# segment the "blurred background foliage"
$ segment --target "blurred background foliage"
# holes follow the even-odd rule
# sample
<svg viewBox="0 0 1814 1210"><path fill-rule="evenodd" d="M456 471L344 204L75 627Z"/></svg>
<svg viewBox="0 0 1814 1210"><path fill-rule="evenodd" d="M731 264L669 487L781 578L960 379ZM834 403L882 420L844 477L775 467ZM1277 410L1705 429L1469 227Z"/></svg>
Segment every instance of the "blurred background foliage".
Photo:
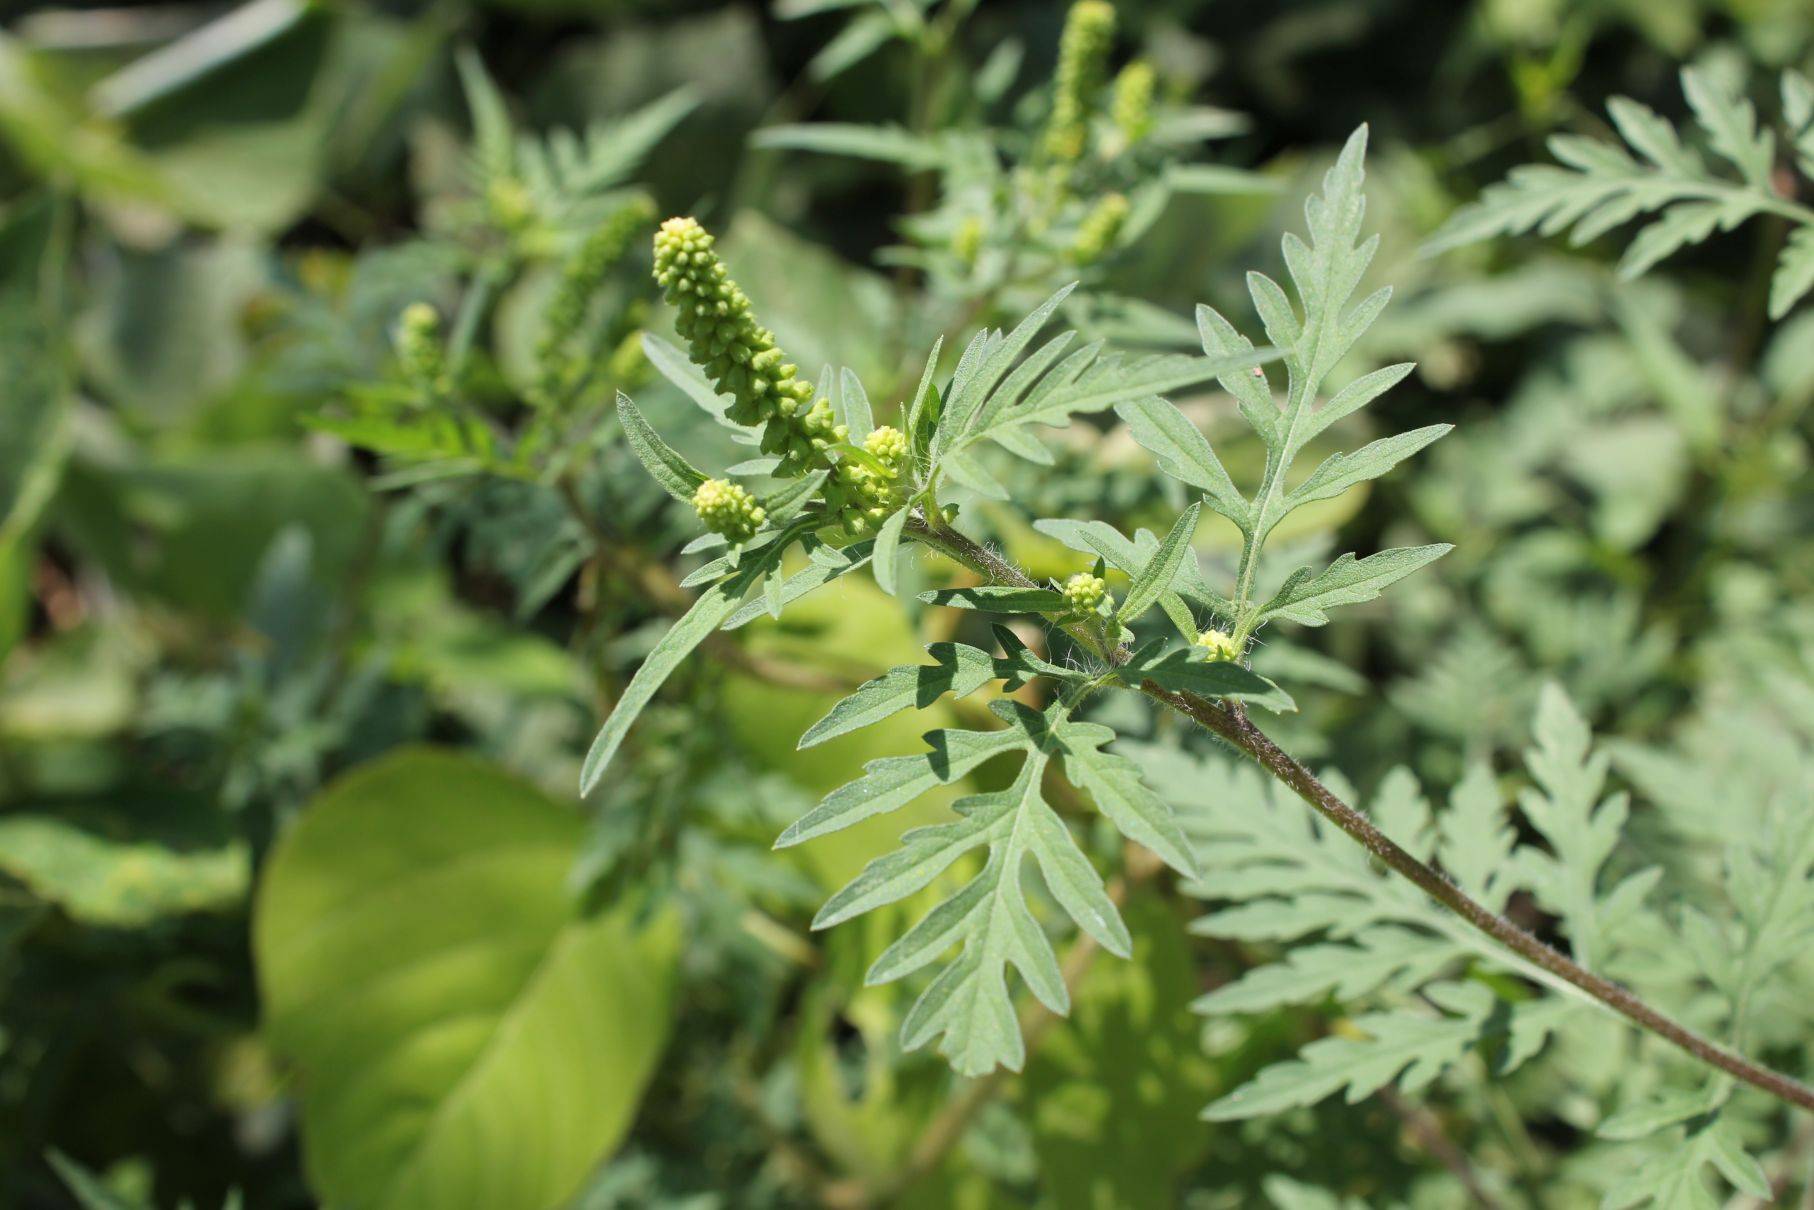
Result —
<svg viewBox="0 0 1814 1210"><path fill-rule="evenodd" d="M1560 1206L1582 1118L1535 1086L1473 1090L1452 1120L1384 1097L1237 1125L1199 1123L1200 1106L1331 1022L1297 1009L1203 1027L1187 1005L1252 962L1242 945L1187 936L1177 898L1149 887L1129 900L1137 960L1088 972L1070 1020L1047 1024L1025 1074L973 1096L933 1057L898 1053L899 989L861 986L892 919L810 935L814 907L900 831L899 819L777 855L771 839L819 796L932 724L908 718L795 755L798 734L850 685L914 654L946 625L852 581L708 646L644 717L617 781L579 812L572 793L585 740L679 603L694 527L635 466L605 408L623 386L684 450L734 451L708 416L651 373L635 334L668 332L646 275L646 224L553 353L545 310L588 231L625 207L701 216L792 358L854 369L881 415L910 393L931 340L1013 317L1069 275L1088 279L1072 320L1110 338L1189 346L1193 303L1239 306L1243 270L1267 264L1311 179L1357 122L1373 125L1369 219L1385 237L1373 274L1399 291L1363 359L1420 363L1379 426L1459 425L1419 468L1320 506L1280 544L1308 554L1447 540L1456 551L1385 602L1323 629L1270 636L1255 665L1304 685L1280 742L1367 790L1398 764L1441 784L1523 747L1541 683L1558 680L1653 795L1768 778L1814 735L1814 511L1808 476L1814 310L1768 320L1767 281L1785 227L1771 219L1713 239L1631 286L1615 282L1618 243L1519 239L1429 258L1418 247L1452 212L1558 132L1602 133L1612 94L1682 116L1677 68L1693 62L1741 83L1772 113L1775 70L1814 65L1814 11L1802 0L1312 0L1274 5L1123 0L1118 59L1144 54L1190 130L1114 255L989 279L991 181L1041 124L1063 7L1034 0L691 2L684 0L261 1L14 8L0 43L0 1205L335 1206L1278 1206L1460 1204L1456 1154L1514 1173L1501 1197ZM969 513L1039 575L1087 566L1023 518L1077 515L1163 529L1176 507L1126 436L1083 424L1061 433L1059 465L995 467L1012 507L979 493ZM417 300L445 315L473 412L413 413L391 342L398 313ZM1180 398L1238 476L1262 455L1218 394ZM890 150L828 145L824 123L895 127ZM1734 722L1733 701L1774 705L1787 730ZM1233 534L1205 524L1198 554L1226 564ZM937 149L982 135L980 160ZM562 405L522 407L553 380Z"/></svg>

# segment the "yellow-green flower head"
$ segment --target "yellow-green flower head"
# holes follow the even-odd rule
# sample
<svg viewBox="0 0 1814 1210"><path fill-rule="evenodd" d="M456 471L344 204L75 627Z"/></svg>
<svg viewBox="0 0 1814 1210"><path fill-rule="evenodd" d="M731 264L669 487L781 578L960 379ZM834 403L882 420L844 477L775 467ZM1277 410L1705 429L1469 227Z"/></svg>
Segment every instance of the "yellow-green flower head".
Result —
<svg viewBox="0 0 1814 1210"><path fill-rule="evenodd" d="M1088 126L1096 95L1101 86L1115 29L1115 9L1107 0L1078 0L1069 10L1061 37L1054 89L1053 107L1044 142L1045 154L1056 163L1069 164L1081 158L1088 142Z"/></svg>
<svg viewBox="0 0 1814 1210"><path fill-rule="evenodd" d="M1151 131L1153 123L1152 105L1157 83L1156 71L1150 62L1141 59L1128 63L1118 74L1114 82L1111 114L1116 127L1130 145L1142 141Z"/></svg>
<svg viewBox="0 0 1814 1210"><path fill-rule="evenodd" d="M692 502L699 517L709 530L722 535L734 544L747 541L760 529L766 519L765 511L747 490L727 480L709 479L701 483L692 497Z"/></svg>
<svg viewBox="0 0 1814 1210"><path fill-rule="evenodd" d="M780 458L777 475L792 477L831 463L827 451L846 436L844 427L837 424L828 399L815 397L812 384L798 379L797 366L785 363L771 333L757 323L750 303L713 250L715 239L692 218L672 218L663 223L654 240L654 275L677 312L676 329L688 343L690 357L713 381L718 390L734 399L727 415L737 423L764 427L761 449Z"/></svg>
<svg viewBox="0 0 1814 1210"><path fill-rule="evenodd" d="M906 435L892 426L880 426L864 439L863 449L883 465L881 472L865 461L852 457L841 458L826 488L827 505L848 535L859 536L869 533L905 502L904 475L909 449Z"/></svg>
<svg viewBox="0 0 1814 1210"><path fill-rule="evenodd" d="M487 189L486 204L493 222L503 230L514 231L527 227L534 217L534 201L529 191L522 182L510 177L502 177L491 182Z"/></svg>
<svg viewBox="0 0 1814 1210"><path fill-rule="evenodd" d="M952 252L964 265L969 266L974 264L981 250L984 233L984 225L982 219L974 214L964 218L952 238Z"/></svg>
<svg viewBox="0 0 1814 1210"><path fill-rule="evenodd" d="M1202 632L1196 640L1196 645L1206 648L1212 661L1238 661L1241 657L1242 653L1239 647L1228 634L1216 629L1209 629Z"/></svg>
<svg viewBox="0 0 1814 1210"><path fill-rule="evenodd" d="M1079 614L1090 614L1096 612L1106 593L1106 584L1102 578L1087 572L1071 575L1065 582L1061 590L1071 612Z"/></svg>
<svg viewBox="0 0 1814 1210"><path fill-rule="evenodd" d="M1077 264L1089 264L1098 260L1112 248L1122 229L1130 210L1129 200L1120 192L1112 192L1103 197L1081 221L1069 252L1070 258Z"/></svg>
<svg viewBox="0 0 1814 1210"><path fill-rule="evenodd" d="M401 369L411 382L433 392L444 390L446 383L446 366L439 314L431 304L418 301L405 307L400 316L395 337L395 348Z"/></svg>
<svg viewBox="0 0 1814 1210"><path fill-rule="evenodd" d="M908 452L908 442L905 434L895 427L884 425L873 430L864 440L864 449L891 467L896 473L903 464Z"/></svg>

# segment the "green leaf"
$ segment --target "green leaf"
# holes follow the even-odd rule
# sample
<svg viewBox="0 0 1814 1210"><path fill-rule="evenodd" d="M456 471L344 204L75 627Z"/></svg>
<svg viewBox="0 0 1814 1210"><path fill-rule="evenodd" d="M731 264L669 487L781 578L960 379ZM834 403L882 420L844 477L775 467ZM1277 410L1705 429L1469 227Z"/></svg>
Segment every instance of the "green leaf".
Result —
<svg viewBox="0 0 1814 1210"><path fill-rule="evenodd" d="M832 898L813 925L816 929L900 899L922 888L965 852L986 843L990 854L981 872L925 916L872 964L867 983L894 981L934 961L955 942L963 951L924 990L904 1019L901 1044L910 1051L939 1036L941 1049L961 1075L980 1076L999 1066L1019 1071L1026 1052L1005 975L1011 964L1040 1001L1056 1014L1068 1011L1069 997L1050 942L1027 905L1021 881L1021 867L1030 856L1038 864L1049 891L1076 923L1113 953L1126 957L1132 942L1100 879L1040 793L1040 779L1048 758L1035 737L1040 725L1023 723L1030 743L1019 776L1007 790L967 797L954 805L959 821L907 833L901 849L871 863L851 884Z"/></svg>
<svg viewBox="0 0 1814 1210"><path fill-rule="evenodd" d="M984 651L959 643L941 642L927 648L935 663L897 667L867 682L838 703L800 738L799 747L805 749L876 722L906 708L925 709L947 692L958 698L970 694L997 675L994 658Z"/></svg>
<svg viewBox="0 0 1814 1210"><path fill-rule="evenodd" d="M76 921L103 927L138 928L184 913L229 910L242 902L250 880L250 857L243 843L186 852L150 842L133 842L110 839L49 816L15 814L0 818L0 871L25 886L34 897L60 908Z"/></svg>
<svg viewBox="0 0 1814 1210"><path fill-rule="evenodd" d="M1327 623L1329 609L1372 600L1386 587L1449 552L1453 544L1440 543L1418 547L1394 548L1358 560L1352 553L1345 554L1313 578L1306 567L1293 574L1260 609L1261 622L1282 619L1316 627Z"/></svg>
<svg viewBox="0 0 1814 1210"><path fill-rule="evenodd" d="M468 47L462 47L456 55L456 64L474 130L473 157L485 179L494 181L510 177L515 171L515 141L507 103L476 53Z"/></svg>
<svg viewBox="0 0 1814 1210"><path fill-rule="evenodd" d="M1814 289L1814 226L1802 226L1791 232L1779 259L1771 284L1769 303L1769 314L1772 319L1782 319L1810 289Z"/></svg>
<svg viewBox="0 0 1814 1210"><path fill-rule="evenodd" d="M786 543L777 541L746 560L731 577L708 588L658 642L628 683L589 749L581 769L580 794L585 798L596 788L633 723L671 673L712 633L730 619L751 587L778 563Z"/></svg>
<svg viewBox="0 0 1814 1210"><path fill-rule="evenodd" d="M1156 397L1119 404L1116 410L1137 442L1153 453L1162 471L1207 493L1211 507L1245 531L1251 527L1251 510L1204 436L1172 403Z"/></svg>
<svg viewBox="0 0 1814 1210"><path fill-rule="evenodd" d="M1350 1026L1365 1037L1329 1037L1304 1046L1299 1058L1269 1066L1253 1079L1204 1109L1205 1120L1230 1121L1277 1113L1287 1109L1311 1105L1341 1090L1353 1104L1388 1084L1396 1083L1406 1093L1418 1091L1463 1057L1481 1038L1491 1006L1491 994L1476 986L1458 1015L1422 1016L1405 1013L1374 1013L1352 1019Z"/></svg>
<svg viewBox="0 0 1814 1210"><path fill-rule="evenodd" d="M310 1182L322 1202L339 1205L534 1210L566 1202L627 1131L670 1028L680 937L672 914L639 927L632 905L592 916L582 915L567 885L585 830L579 813L482 761L431 750L409 750L362 767L323 791L279 842L264 873L253 923L253 944L270 1045L295 1069Z"/></svg>
<svg viewBox="0 0 1814 1210"><path fill-rule="evenodd" d="M1596 888L1600 871L1619 846L1628 812L1627 796L1617 792L1604 795L1610 762L1607 754L1594 751L1589 726L1559 687L1549 682L1541 692L1533 728L1535 743L1525 756L1536 785L1519 796L1522 813L1551 847L1547 854L1528 847L1519 850L1526 879L1541 905L1562 917L1576 959L1593 970L1599 960L1602 940L1602 904Z"/></svg>
<svg viewBox="0 0 1814 1210"><path fill-rule="evenodd" d="M1144 846L1185 877L1197 877L1201 869L1171 808L1143 782L1138 765L1123 756L1103 750L1102 745L1114 738L1113 731L1094 725L1064 724L1056 730L1063 749L1066 778L1074 785L1088 792L1097 807L1126 838Z"/></svg>
<svg viewBox="0 0 1814 1210"><path fill-rule="evenodd" d="M858 375L847 367L841 370L838 379L838 412L840 421L848 428L848 439L859 446L874 429L875 425L870 401Z"/></svg>
<svg viewBox="0 0 1814 1210"><path fill-rule="evenodd" d="M1187 558L1195 559L1190 547L1201 511L1201 502L1191 504L1177 520L1153 556L1134 577L1116 613L1117 619L1124 622L1136 619L1165 593L1170 591L1182 565Z"/></svg>
<svg viewBox="0 0 1814 1210"><path fill-rule="evenodd" d="M931 590L919 594L919 599L926 603L954 608L1002 613L1038 613L1061 612L1066 608L1065 597L1055 589L1002 586L977 586L953 589Z"/></svg>
<svg viewBox="0 0 1814 1210"><path fill-rule="evenodd" d="M1686 1131L1682 1138L1642 1152L1627 1178L1611 1186L1601 1203L1603 1210L1626 1210L1630 1207L1651 1205L1672 1210L1683 1207L1717 1210L1724 1202L1707 1186L1703 1173L1710 1166L1735 1187L1765 1200L1774 1196L1768 1176L1736 1140L1723 1116Z"/></svg>
<svg viewBox="0 0 1814 1210"><path fill-rule="evenodd" d="M1436 424L1373 442L1353 452L1333 454L1316 468L1309 478L1288 493L1285 504L1288 509L1315 501L1333 498L1355 485L1384 475L1402 461L1426 447L1453 429L1451 424Z"/></svg>
<svg viewBox="0 0 1814 1210"><path fill-rule="evenodd" d="M1194 1010L1209 1015L1265 1012L1290 1005L1314 1005L1331 996L1346 1003L1393 984L1420 985L1457 962L1468 952L1449 939L1397 925L1382 925L1364 930L1350 943L1328 943L1302 946L1290 950L1282 960L1249 970L1241 977L1197 999Z"/></svg>
<svg viewBox="0 0 1814 1210"><path fill-rule="evenodd" d="M979 332L955 373L947 395L939 433L935 437L932 451L935 461L949 444L960 441L983 416L986 400L996 410L1013 405L1037 375L1037 371L1016 377L1001 394L1005 398L992 400L991 393L1007 376L1017 359L1075 287L1075 282L1058 289L1005 336L998 330ZM1069 334L1048 344L1030 363L1043 367L1053 359Z"/></svg>
<svg viewBox="0 0 1814 1210"><path fill-rule="evenodd" d="M1035 530L1056 540L1073 550L1097 556L1110 566L1132 577L1153 558L1158 548L1158 538L1142 528L1131 541L1105 522L1061 519L1041 519L1034 522ZM1173 589L1160 595L1159 602L1174 619L1181 615L1188 620L1189 614L1185 600L1222 618L1232 618L1234 611L1232 602L1207 586L1194 560L1182 561ZM1194 625L1180 624L1179 629L1192 639L1196 637Z"/></svg>
<svg viewBox="0 0 1814 1210"><path fill-rule="evenodd" d="M1493 773L1485 763L1470 763L1468 770L1450 797L1449 808L1438 818L1441 863L1446 873L1466 892L1494 911L1502 909L1511 891L1510 860L1516 838Z"/></svg>
<svg viewBox="0 0 1814 1210"><path fill-rule="evenodd" d="M774 605L782 609L846 574L859 569L870 562L874 544L864 541L842 548L821 547L815 550L808 567L783 579L776 575L770 575L768 583L774 594ZM741 628L770 610L770 605L763 601L751 601L736 609L721 625L727 631Z"/></svg>
<svg viewBox="0 0 1814 1210"><path fill-rule="evenodd" d="M1124 910L1135 944L1131 962L1095 962L1076 987L1071 1018L1050 1028L1029 1060L1018 1104L1033 1133L1040 1192L1036 1205L1051 1210L1101 1210L1105 1207L1156 1207L1173 1205L1214 1145L1195 1116L1215 1084L1217 1067L1199 1050L1199 1028L1185 1009L1198 987L1199 969L1188 939L1176 926L1169 897L1155 889L1134 891Z"/></svg>
<svg viewBox="0 0 1814 1210"><path fill-rule="evenodd" d="M1237 663L1224 660L1210 660L1203 648L1192 650L1177 650L1124 666L1124 677L1136 683L1148 679L1165 689L1203 696L1251 701L1276 712L1292 712L1297 708L1291 696L1272 681Z"/></svg>
<svg viewBox="0 0 1814 1210"><path fill-rule="evenodd" d="M591 125L581 134L560 128L541 138L524 136L516 146L523 177L532 192L547 200L558 217L571 220L584 202L626 182L661 141L699 105L700 95L690 86L682 86L627 114Z"/></svg>
<svg viewBox="0 0 1814 1210"><path fill-rule="evenodd" d="M1770 175L1774 164L1774 141L1769 131L1758 131L1755 111L1750 102L1730 92L1712 73L1686 67L1681 73L1681 81L1686 99L1709 138L1711 148L1738 168L1748 183L1761 190L1771 189Z"/></svg>
<svg viewBox="0 0 1814 1210"><path fill-rule="evenodd" d="M753 134L752 145L759 148L801 150L892 163L913 171L921 171L936 168L944 161L944 154L937 140L912 134L898 127L824 122L767 127Z"/></svg>
<svg viewBox="0 0 1814 1210"><path fill-rule="evenodd" d="M1594 1132L1601 1137L1616 1140L1635 1140L1712 1112L1719 1108L1727 1097L1717 1082L1693 1089L1666 1089L1657 1095L1626 1106L1603 1120Z"/></svg>
<svg viewBox="0 0 1814 1210"><path fill-rule="evenodd" d="M807 65L807 75L815 81L827 82L856 66L900 34L900 28L895 17L887 12L876 10L860 14L846 24L820 50Z"/></svg>
<svg viewBox="0 0 1814 1210"><path fill-rule="evenodd" d="M154 1210L147 1202L130 1200L118 1194L99 1177L53 1148L46 1153L45 1159L70 1192L81 1210Z"/></svg>
<svg viewBox="0 0 1814 1210"><path fill-rule="evenodd" d="M695 491L708 477L669 446L649 424L629 397L619 391L617 398L617 411L629 445L646 470L673 498L689 503Z"/></svg>
<svg viewBox="0 0 1814 1210"><path fill-rule="evenodd" d="M1092 412L1204 382L1270 361L1277 355L1269 351L1236 350L1222 356L1198 357L1181 354L1104 354L1102 341L1090 343L1061 358L1075 335L1067 331L1047 342L1010 373L1009 369L1071 290L1069 285L1042 304L1007 336L994 329L979 332L960 360L931 449L932 462L939 464L980 440L997 438L1004 430L1027 424L1064 425L1073 414Z"/></svg>
<svg viewBox="0 0 1814 1210"><path fill-rule="evenodd" d="M935 730L924 736L930 750L916 755L883 758L866 763L863 776L837 789L783 832L774 847L786 848L898 809L934 788L958 780L992 757L1020 748L1024 742L1014 730L989 731Z"/></svg>
<svg viewBox="0 0 1814 1210"><path fill-rule="evenodd" d="M889 516L879 528L874 542L872 562L873 572L878 587L890 595L897 595L897 559L905 524L911 512L911 507L904 507Z"/></svg>
<svg viewBox="0 0 1814 1210"><path fill-rule="evenodd" d="M740 435L752 435L757 431L730 420L727 414L730 398L719 394L702 372L693 365L685 353L670 343L652 334L644 333L641 340L643 352L650 363L667 381L680 390L723 426Z"/></svg>
<svg viewBox="0 0 1814 1210"><path fill-rule="evenodd" d="M1670 123L1643 105L1622 97L1609 101L1609 111L1626 147L1576 136L1555 136L1549 150L1564 166L1534 165L1516 168L1504 183L1487 189L1479 201L1456 212L1424 248L1431 254L1494 236L1533 231L1549 236L1572 228L1571 242L1581 245L1643 214L1659 214L1633 241L1621 263L1621 275L1634 278L1684 246L1701 242L1718 230L1729 230L1758 213L1781 213L1806 227L1814 222L1814 213L1779 196L1770 180L1775 157L1773 135L1759 128L1753 106L1718 83L1711 73L1686 68L1681 75L1684 92L1711 149L1737 171L1738 181L1715 171L1700 155L1686 147ZM1799 293L1794 287L1805 275L1805 257L1792 241L1779 268L1771 314L1781 316ZM1794 88L1785 77L1785 111L1796 138Z"/></svg>

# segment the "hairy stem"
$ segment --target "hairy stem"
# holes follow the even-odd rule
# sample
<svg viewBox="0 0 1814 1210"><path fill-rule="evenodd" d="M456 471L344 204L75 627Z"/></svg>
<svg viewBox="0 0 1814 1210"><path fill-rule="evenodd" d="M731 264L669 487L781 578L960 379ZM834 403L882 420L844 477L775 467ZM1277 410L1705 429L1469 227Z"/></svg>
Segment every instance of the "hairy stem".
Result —
<svg viewBox="0 0 1814 1210"><path fill-rule="evenodd" d="M1362 814L1321 783L1309 770L1281 749L1240 711L1196 695L1174 693L1147 681L1141 692L1206 728L1250 758L1391 869L1469 924L1538 968L1558 978L1647 1031L1666 1040L1705 1063L1800 1108L1814 1110L1814 1089L1784 1074L1758 1064L1654 1008L1626 988L1588 970L1500 914L1487 909L1433 868L1395 843ZM1010 561L947 528L934 532L916 518L905 531L1002 585L1036 587L1035 582Z"/></svg>

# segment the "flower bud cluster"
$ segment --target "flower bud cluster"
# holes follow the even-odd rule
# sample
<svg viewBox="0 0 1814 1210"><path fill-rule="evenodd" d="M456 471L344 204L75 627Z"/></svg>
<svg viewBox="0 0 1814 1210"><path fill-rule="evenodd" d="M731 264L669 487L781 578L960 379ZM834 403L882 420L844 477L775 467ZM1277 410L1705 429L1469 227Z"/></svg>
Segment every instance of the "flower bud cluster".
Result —
<svg viewBox="0 0 1814 1210"><path fill-rule="evenodd" d="M1138 144L1151 133L1153 122L1152 110L1157 80L1156 71L1151 63L1143 59L1130 62L1117 75L1113 85L1111 113L1115 126L1129 145Z"/></svg>
<svg viewBox="0 0 1814 1210"><path fill-rule="evenodd" d="M556 398L572 376L575 369L564 355L565 347L584 322L592 299L611 270L622 260L637 232L654 219L654 205L647 197L638 197L612 213L587 237L565 267L544 312L542 329L537 348L537 360L540 373L539 392L545 402Z"/></svg>
<svg viewBox="0 0 1814 1210"><path fill-rule="evenodd" d="M982 219L974 214L964 218L953 235L951 245L953 255L966 266L974 266L982 247L984 228Z"/></svg>
<svg viewBox="0 0 1814 1210"><path fill-rule="evenodd" d="M1206 648L1212 661L1238 661L1242 654L1241 649L1229 635L1217 629L1209 629L1202 632L1196 640L1196 645Z"/></svg>
<svg viewBox="0 0 1814 1210"><path fill-rule="evenodd" d="M1089 121L1097 92L1102 84L1115 28L1115 10L1107 0L1077 0L1068 12L1060 43L1052 110L1044 139L1044 150L1048 158L1058 164L1073 164L1082 157L1088 143Z"/></svg>
<svg viewBox="0 0 1814 1210"><path fill-rule="evenodd" d="M405 307L399 319L394 345L401 369L409 381L436 397L447 393L449 386L445 353L442 342L440 316L430 303L417 301Z"/></svg>
<svg viewBox="0 0 1814 1210"><path fill-rule="evenodd" d="M827 451L846 436L844 427L837 424L828 399L814 396L813 384L797 378L797 366L785 363L771 332L757 325L749 299L732 280L713 249L714 238L692 218L672 218L663 223L654 241L654 272L668 302L677 309L676 330L688 343L691 360L711 378L718 390L734 399L727 413L735 422L764 428L760 449L781 459L776 474L791 478L831 464Z"/></svg>
<svg viewBox="0 0 1814 1210"><path fill-rule="evenodd" d="M1102 578L1087 572L1081 572L1068 577L1061 590L1071 613L1082 615L1092 614L1097 611L1106 594L1106 584Z"/></svg>
<svg viewBox="0 0 1814 1210"><path fill-rule="evenodd" d="M828 509L838 520L845 533L853 537L871 533L885 519L905 503L906 468L910 446L904 433L891 426L882 426L869 433L862 446L880 465L880 470L865 460L847 456L840 459L825 491Z"/></svg>
<svg viewBox="0 0 1814 1210"><path fill-rule="evenodd" d="M746 489L727 480L709 479L701 483L692 497L692 502L699 517L708 529L725 537L734 544L748 541L761 527L766 519L766 512Z"/></svg>
<svg viewBox="0 0 1814 1210"><path fill-rule="evenodd" d="M1124 194L1112 192L1101 198L1080 223L1069 251L1069 257L1075 264L1084 265L1093 263L1110 251L1119 235L1130 210L1130 203Z"/></svg>

